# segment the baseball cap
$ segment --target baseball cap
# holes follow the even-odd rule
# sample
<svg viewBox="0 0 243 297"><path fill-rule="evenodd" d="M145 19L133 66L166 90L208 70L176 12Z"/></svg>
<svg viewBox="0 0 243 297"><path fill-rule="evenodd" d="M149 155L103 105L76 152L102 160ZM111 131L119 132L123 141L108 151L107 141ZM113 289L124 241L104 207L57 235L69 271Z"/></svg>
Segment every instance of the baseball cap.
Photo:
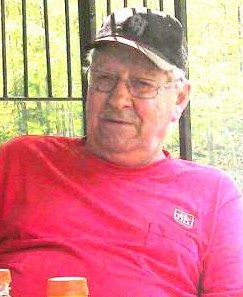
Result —
<svg viewBox="0 0 243 297"><path fill-rule="evenodd" d="M145 7L131 8L126 7L115 11L104 19L102 26L92 43L88 45L88 50L107 42L115 42L130 46L141 52L160 68L168 71L174 68L178 68L185 71L187 62L187 54L184 45L184 35L181 23L174 17L164 12L150 9Z"/></svg>

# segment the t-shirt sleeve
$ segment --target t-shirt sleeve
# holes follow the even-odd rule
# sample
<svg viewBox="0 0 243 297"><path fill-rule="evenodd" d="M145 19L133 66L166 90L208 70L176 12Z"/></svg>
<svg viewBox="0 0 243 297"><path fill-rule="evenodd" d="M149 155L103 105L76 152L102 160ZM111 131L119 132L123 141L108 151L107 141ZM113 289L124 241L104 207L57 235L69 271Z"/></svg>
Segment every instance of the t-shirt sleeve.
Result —
<svg viewBox="0 0 243 297"><path fill-rule="evenodd" d="M243 199L240 191L232 180L227 175L223 177L218 190L218 207L214 224L212 226L211 240L203 262L204 270L202 277L202 294L199 296L208 297L227 297L225 296L238 297L243 296Z"/></svg>
<svg viewBox="0 0 243 297"><path fill-rule="evenodd" d="M25 136L21 137L18 137L9 141L5 143L0 146L0 219L7 215L11 211L12 207L15 203L15 199L20 196L20 190L23 185L23 177L24 179L23 169L21 169L22 156L26 153L26 149L24 144ZM22 168L24 168L23 164Z"/></svg>
<svg viewBox="0 0 243 297"><path fill-rule="evenodd" d="M8 153L7 144L4 144L0 146L0 218L1 218L4 212L6 195L5 197L6 189L7 188L9 183L8 178L9 173L8 170L9 165L8 158Z"/></svg>

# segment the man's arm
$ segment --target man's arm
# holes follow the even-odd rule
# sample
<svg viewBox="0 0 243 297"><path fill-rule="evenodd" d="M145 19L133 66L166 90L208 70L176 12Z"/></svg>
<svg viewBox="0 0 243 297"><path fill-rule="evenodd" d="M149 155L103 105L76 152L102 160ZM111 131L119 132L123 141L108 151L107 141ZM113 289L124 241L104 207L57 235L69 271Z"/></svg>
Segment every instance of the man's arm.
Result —
<svg viewBox="0 0 243 297"><path fill-rule="evenodd" d="M233 182L226 178L221 184L219 192L221 202L218 208L214 227L212 225L213 231L211 241L208 250L204 259L204 272L202 276L202 292L201 296L210 297L222 297L233 296L238 297L243 296L243 201L242 196Z"/></svg>

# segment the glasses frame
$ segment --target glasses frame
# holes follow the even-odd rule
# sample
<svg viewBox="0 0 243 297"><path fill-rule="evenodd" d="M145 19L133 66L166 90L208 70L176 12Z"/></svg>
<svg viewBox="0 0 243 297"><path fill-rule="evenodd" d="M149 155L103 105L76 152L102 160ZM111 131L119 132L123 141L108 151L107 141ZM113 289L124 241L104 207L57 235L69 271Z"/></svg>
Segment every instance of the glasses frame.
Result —
<svg viewBox="0 0 243 297"><path fill-rule="evenodd" d="M112 93L115 89L119 81L123 81L124 82L129 93L131 95L134 97L142 99L154 99L158 94L160 89L162 88L166 89L167 86L168 88L172 84L182 80L182 78L178 78L174 80L169 81L165 82L167 83L159 84L155 81L151 79L147 79L139 77L131 77L127 79L122 79L119 74L117 74L107 71L100 70L95 68L89 67L86 71L87 79L89 87L94 89L99 92L106 93ZM90 83L89 75L91 75L91 72L102 73L110 75L111 77L115 79L114 84L110 89L106 90L105 90L99 87L101 86L92 86L92 83ZM139 95L132 91L133 89L130 83L129 82L133 79L150 82L152 83L150 84L154 84L154 88L153 93L152 93L148 95ZM152 85L150 86L153 87Z"/></svg>

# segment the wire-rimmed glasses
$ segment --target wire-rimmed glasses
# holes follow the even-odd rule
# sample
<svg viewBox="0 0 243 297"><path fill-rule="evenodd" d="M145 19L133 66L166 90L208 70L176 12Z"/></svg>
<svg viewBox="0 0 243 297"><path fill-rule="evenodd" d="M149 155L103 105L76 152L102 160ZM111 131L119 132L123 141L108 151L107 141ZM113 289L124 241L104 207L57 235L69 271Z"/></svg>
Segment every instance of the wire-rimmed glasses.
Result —
<svg viewBox="0 0 243 297"><path fill-rule="evenodd" d="M96 69L92 68L87 69L88 78L88 82L89 86L97 91L107 93L111 93L116 87L119 80L123 80L130 94L135 97L143 99L152 99L156 97L160 88L166 88L176 81L168 81L160 85L156 82L154 80L136 77L131 77L127 79L122 79L118 74L106 71Z"/></svg>

